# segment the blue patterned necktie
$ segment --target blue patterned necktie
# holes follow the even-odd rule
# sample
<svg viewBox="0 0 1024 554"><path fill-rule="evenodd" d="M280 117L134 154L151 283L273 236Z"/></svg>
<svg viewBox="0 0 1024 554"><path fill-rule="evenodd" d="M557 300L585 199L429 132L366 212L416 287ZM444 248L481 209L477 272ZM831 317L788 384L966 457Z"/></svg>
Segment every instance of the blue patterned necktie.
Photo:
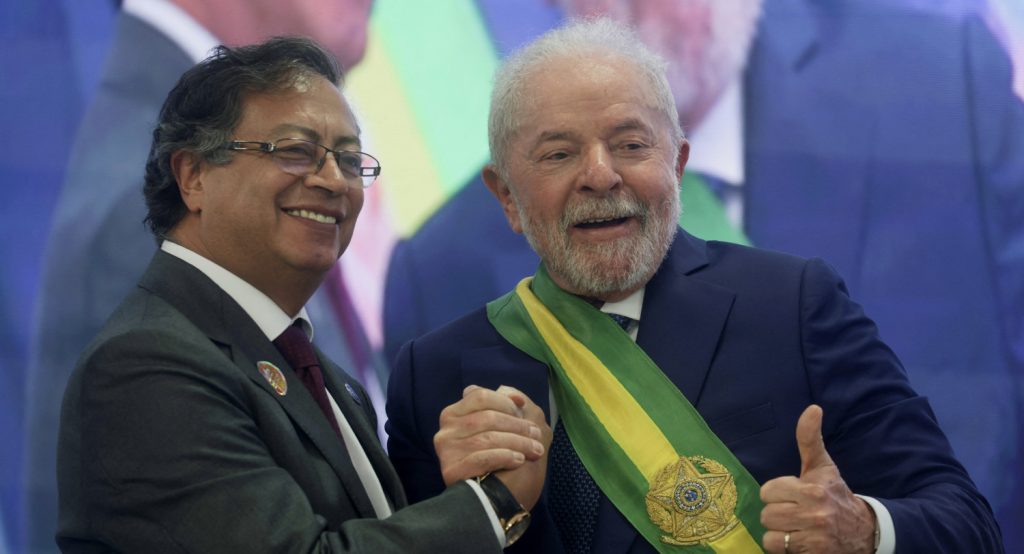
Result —
<svg viewBox="0 0 1024 554"><path fill-rule="evenodd" d="M553 431L553 437L549 457L548 506L560 536L562 544L567 554L586 554L590 552L597 521L597 513L601 495L600 490L582 463L566 432L562 419L560 417ZM628 317L610 313L606 314L626 331L634 320Z"/></svg>

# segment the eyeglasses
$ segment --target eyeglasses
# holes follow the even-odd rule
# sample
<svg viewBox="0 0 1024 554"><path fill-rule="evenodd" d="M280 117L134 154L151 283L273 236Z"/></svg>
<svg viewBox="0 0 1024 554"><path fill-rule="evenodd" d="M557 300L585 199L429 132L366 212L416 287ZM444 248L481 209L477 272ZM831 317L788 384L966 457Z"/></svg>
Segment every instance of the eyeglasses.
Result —
<svg viewBox="0 0 1024 554"><path fill-rule="evenodd" d="M247 141L231 141L224 144L222 148L238 151L257 151L268 153L279 168L289 174L302 177L318 173L325 163L328 154L333 154L335 160L344 177L351 182L356 182L363 188L370 187L382 171L379 161L370 154L357 151L333 150L327 147L307 140L295 138L284 138L273 142ZM320 149L324 151L321 156Z"/></svg>

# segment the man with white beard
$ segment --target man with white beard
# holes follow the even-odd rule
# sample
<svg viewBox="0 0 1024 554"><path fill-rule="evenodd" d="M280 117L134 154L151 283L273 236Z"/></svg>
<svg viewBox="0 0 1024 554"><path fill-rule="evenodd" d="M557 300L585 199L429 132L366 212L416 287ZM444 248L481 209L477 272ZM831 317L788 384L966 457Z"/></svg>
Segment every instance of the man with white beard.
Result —
<svg viewBox="0 0 1024 554"><path fill-rule="evenodd" d="M874 318L921 394L928 397L956 452L994 508L1011 551L1024 550L1024 481L1019 472L1024 460L1024 287L1024 216L1024 128L1024 107L1012 90L1007 57L982 21L965 11L952 13L914 1L858 2L691 0L637 2L625 0L563 0L567 15L602 14L637 25L640 39L669 60L669 79L692 148L681 190L683 228L704 239L727 240L827 260L847 279L848 288ZM393 252L385 299L385 341L388 359L405 342L438 327L512 288L521 277L536 270L538 259L522 237L510 231L482 181L466 185ZM973 390L982 401L964 401L963 390Z"/></svg>
<svg viewBox="0 0 1024 554"><path fill-rule="evenodd" d="M445 488L432 447L438 413L469 384L514 386L542 406L554 430L545 491L532 513L531 527L510 552L629 552L670 551L785 552L1002 551L1001 538L989 506L955 458L925 399L913 391L897 359L828 264L716 241L704 241L678 228L680 180L689 155L661 58L647 50L627 27L605 19L577 22L548 33L507 59L496 77L489 127L492 162L482 173L514 232L524 234L543 264L506 295L456 321L407 344L399 354L389 387L389 453L411 497L426 499Z"/></svg>

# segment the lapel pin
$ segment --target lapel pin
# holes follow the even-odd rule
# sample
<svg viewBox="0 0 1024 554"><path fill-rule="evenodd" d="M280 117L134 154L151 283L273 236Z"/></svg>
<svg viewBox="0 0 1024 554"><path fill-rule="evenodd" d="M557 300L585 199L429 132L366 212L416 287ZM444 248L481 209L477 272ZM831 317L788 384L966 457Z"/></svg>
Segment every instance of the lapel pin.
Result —
<svg viewBox="0 0 1024 554"><path fill-rule="evenodd" d="M287 383L283 374L274 364L266 361L259 361L256 365L258 370L276 392L281 396L287 395Z"/></svg>
<svg viewBox="0 0 1024 554"><path fill-rule="evenodd" d="M361 401L360 397L352 385L346 382L345 387L347 391L357 405L361 405Z"/></svg>

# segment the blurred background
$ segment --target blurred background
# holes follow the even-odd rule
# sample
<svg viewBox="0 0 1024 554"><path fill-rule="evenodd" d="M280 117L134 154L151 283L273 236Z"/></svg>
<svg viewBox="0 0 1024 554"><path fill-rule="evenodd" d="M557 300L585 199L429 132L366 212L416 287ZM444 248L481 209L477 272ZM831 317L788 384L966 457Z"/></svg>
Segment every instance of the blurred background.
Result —
<svg viewBox="0 0 1024 554"><path fill-rule="evenodd" d="M338 323L318 331L318 343L366 382L381 409L389 359L401 343L509 289L537 263L521 238L511 234L477 177L487 158L486 117L493 71L506 53L571 15L602 13L637 23L644 38L671 60L681 90L706 74L674 62L692 47L709 51L707 89L679 111L693 145L692 171L703 175L708 195L684 198L683 224L699 235L821 257L835 265L904 363L915 387L929 398L958 455L994 506L1010 552L1024 552L1024 173L1024 3L1017 0L542 0L447 0L225 1L223 14L196 1L1 0L0 10L0 184L8 199L0 204L0 352L0 552L53 552L56 522L53 466L60 397L75 356L145 266L154 245L142 223L141 175L156 110L177 76L214 44L287 33L305 33L324 43L349 67L345 90L364 129L364 149L382 160L383 177L369 192L352 245L328 283L321 309ZM687 24L687 5L715 4L720 13L704 27ZM707 47L701 33L726 38Z"/></svg>

